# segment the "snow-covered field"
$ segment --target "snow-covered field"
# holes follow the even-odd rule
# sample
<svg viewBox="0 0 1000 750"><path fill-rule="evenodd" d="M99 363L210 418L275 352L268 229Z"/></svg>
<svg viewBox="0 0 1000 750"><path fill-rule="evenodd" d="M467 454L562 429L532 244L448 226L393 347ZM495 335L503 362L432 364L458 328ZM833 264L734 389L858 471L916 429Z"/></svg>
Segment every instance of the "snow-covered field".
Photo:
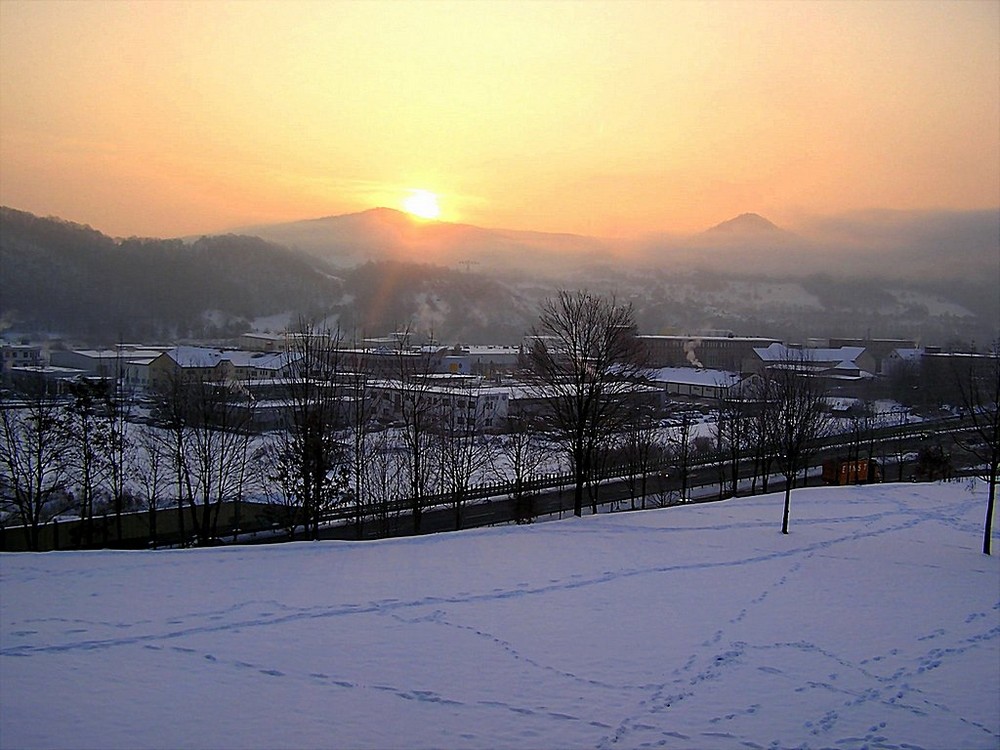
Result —
<svg viewBox="0 0 1000 750"><path fill-rule="evenodd" d="M613 748L1000 748L1000 557L980 554L984 496L957 484L798 489L793 495L791 535L780 535L780 495L670 509L368 543L333 542L185 551L10 554L0 556L0 745L4 748Z"/></svg>

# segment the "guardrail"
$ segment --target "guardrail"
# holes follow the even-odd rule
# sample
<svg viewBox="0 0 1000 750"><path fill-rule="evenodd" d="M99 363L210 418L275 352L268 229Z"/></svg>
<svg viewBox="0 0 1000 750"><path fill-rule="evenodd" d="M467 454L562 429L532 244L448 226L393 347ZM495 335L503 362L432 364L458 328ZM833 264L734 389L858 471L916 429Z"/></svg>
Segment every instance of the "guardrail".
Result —
<svg viewBox="0 0 1000 750"><path fill-rule="evenodd" d="M459 498L462 502L511 496L519 491L525 493L535 493L574 485L575 479L573 473L546 473L527 480L520 484L515 481L477 485L463 492L440 492L423 495L420 499L420 508L451 507ZM612 480L622 480L643 475L633 466L619 465L594 472L587 481L591 483ZM354 520L357 515L357 506L343 505L323 515L322 522L327 523ZM395 499L378 506L381 511L391 513L410 512L414 506L414 498L410 496ZM671 466L670 462L660 461L645 467L645 475L662 475Z"/></svg>

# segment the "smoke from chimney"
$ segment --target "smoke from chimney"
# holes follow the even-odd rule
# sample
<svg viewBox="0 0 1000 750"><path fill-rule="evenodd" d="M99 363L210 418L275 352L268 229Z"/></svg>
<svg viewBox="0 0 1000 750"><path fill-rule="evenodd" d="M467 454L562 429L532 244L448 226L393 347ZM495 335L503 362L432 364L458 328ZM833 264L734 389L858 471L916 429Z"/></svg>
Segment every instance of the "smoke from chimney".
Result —
<svg viewBox="0 0 1000 750"><path fill-rule="evenodd" d="M695 350L702 340L698 339L693 339L684 343L683 348L687 361L695 367L699 369L704 369L704 365L698 360Z"/></svg>

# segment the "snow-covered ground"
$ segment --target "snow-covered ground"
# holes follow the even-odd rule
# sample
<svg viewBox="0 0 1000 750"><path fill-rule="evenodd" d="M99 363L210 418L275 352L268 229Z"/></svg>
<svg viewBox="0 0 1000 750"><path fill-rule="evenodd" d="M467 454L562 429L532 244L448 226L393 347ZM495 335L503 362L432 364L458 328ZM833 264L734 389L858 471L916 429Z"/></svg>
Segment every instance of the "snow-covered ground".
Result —
<svg viewBox="0 0 1000 750"><path fill-rule="evenodd" d="M1000 744L1000 558L979 553L985 497L958 484L801 489L793 494L791 534L780 535L780 495L661 510L367 543L328 542L183 551L10 554L0 556L0 745L4 748L427 748L789 748L997 748Z"/></svg>

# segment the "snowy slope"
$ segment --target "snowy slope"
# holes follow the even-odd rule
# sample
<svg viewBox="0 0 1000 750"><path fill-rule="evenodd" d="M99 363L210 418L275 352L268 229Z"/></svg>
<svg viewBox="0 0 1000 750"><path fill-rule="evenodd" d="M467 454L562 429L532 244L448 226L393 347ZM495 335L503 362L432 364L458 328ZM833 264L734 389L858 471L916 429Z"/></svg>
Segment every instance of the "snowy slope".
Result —
<svg viewBox="0 0 1000 750"><path fill-rule="evenodd" d="M1000 746L1000 558L979 553L984 497L960 484L801 489L793 494L791 535L780 535L780 495L704 505L369 543L317 543L188 551L10 554L0 557L0 743L3 748L320 748L635 748L995 748Z"/></svg>

